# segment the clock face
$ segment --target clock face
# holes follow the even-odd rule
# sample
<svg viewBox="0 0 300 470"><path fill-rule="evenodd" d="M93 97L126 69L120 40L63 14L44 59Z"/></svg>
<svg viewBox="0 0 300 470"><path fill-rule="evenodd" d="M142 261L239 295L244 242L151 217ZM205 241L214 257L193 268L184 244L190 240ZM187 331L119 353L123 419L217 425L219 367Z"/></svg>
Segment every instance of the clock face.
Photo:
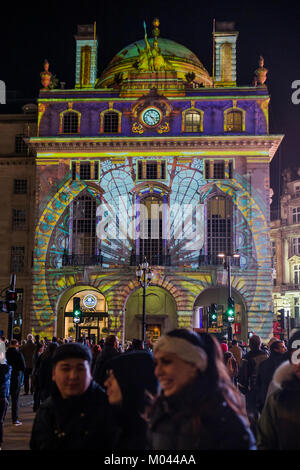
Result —
<svg viewBox="0 0 300 470"><path fill-rule="evenodd" d="M151 127L156 125L160 122L161 118L161 114L159 110L155 108L147 108L142 114L142 120L147 126L151 126Z"/></svg>

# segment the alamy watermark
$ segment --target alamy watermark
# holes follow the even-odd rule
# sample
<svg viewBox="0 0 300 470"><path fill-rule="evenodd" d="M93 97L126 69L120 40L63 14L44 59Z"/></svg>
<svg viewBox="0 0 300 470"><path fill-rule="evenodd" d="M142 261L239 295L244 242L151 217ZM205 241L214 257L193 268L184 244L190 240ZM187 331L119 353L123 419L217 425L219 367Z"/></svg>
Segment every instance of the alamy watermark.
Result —
<svg viewBox="0 0 300 470"><path fill-rule="evenodd" d="M185 242L182 248L188 250L198 250L203 246L204 236L204 204L184 204L152 203L149 205L143 201L132 204L127 196L120 196L118 202L117 208L104 203L97 208L97 224L96 229L97 237L102 240L111 239L126 240L149 239L184 240Z"/></svg>
<svg viewBox="0 0 300 470"><path fill-rule="evenodd" d="M300 340L296 340L294 341L293 341L291 349L293 350L295 349L291 356L291 360L292 364L296 365L300 364Z"/></svg>

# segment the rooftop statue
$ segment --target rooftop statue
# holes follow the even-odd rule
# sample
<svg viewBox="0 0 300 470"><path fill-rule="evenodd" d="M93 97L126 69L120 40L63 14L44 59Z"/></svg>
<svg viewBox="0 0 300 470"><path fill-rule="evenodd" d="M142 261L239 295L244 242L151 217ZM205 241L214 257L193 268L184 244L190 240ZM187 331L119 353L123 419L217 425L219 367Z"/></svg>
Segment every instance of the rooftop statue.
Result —
<svg viewBox="0 0 300 470"><path fill-rule="evenodd" d="M168 61L164 59L160 49L158 40L159 30L158 28L159 22L158 18L153 21L154 29L154 37L153 46L150 45L148 40L146 28L146 24L144 21L145 40L146 48L142 49L136 44L135 44L138 50L139 56L136 65L139 71L153 71L172 70L172 68Z"/></svg>
<svg viewBox="0 0 300 470"><path fill-rule="evenodd" d="M268 69L264 67L264 58L261 56L260 55L259 62L259 68L254 71L255 75L254 82L255 86L260 85L264 85L265 82L267 78Z"/></svg>

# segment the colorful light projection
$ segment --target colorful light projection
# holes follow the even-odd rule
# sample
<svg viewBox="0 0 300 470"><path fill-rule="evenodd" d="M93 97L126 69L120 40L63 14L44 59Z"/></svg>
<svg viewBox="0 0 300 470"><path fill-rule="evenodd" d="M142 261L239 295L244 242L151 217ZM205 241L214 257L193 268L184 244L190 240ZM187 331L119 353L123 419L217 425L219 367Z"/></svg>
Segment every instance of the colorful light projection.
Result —
<svg viewBox="0 0 300 470"><path fill-rule="evenodd" d="M101 164L101 191L97 191L97 185L92 187L82 181L72 181L69 173L62 182L56 182L57 186L62 185L49 201L41 201L42 212L37 226L34 259L33 307L37 331L53 332L56 312L55 311L58 296L68 287L82 281L83 272L78 267L68 268L68 272L60 267L64 250L68 249L71 203L85 190L97 198L98 205L103 205L105 216L109 217L118 211L120 201L126 201L116 227L119 231L123 222L134 222L135 214L135 178L136 158L129 158L120 163L114 163L108 159ZM221 180L214 180L213 184L231 197L237 209L235 222L238 248L243 260L242 267L246 275L232 276L232 284L244 297L248 308L250 325L255 325L256 331L267 330L271 311L271 301L265 288L270 262L270 248L268 242L267 206L258 193L252 187L252 195L248 190L248 183L243 177L237 176L226 184ZM176 213L172 218L169 245L170 251L176 262L177 271L172 274L172 291L180 294L182 300L179 305L178 315L185 322L190 322L195 299L203 289L211 286L211 280L201 272L194 271L198 269L195 251L186 250L187 240L176 240L174 236L176 229ZM135 241L125 238L111 239L108 234L107 238L101 241L101 251L105 259L103 267L107 270L104 274L99 267L99 273L93 280L95 287L101 286L102 293L107 296L111 316L110 327L118 332L122 326L120 316L121 303L120 286L129 282L127 273L125 281L120 273L112 275L112 269L128 266ZM192 158L187 161L183 159L167 159L167 178L164 182L169 191L169 203L181 206L185 204L197 204L202 193L206 199L211 191L212 183L207 183L203 176L203 160ZM180 266L187 268L192 272L179 273ZM202 247L199 239L199 249ZM257 311L261 312L258 318Z"/></svg>

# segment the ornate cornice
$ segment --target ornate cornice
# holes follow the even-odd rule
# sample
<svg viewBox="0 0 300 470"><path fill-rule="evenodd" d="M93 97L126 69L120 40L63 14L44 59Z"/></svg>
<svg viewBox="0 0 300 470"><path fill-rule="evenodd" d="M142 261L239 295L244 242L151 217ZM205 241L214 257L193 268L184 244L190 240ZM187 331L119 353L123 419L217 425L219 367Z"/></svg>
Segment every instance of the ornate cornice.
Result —
<svg viewBox="0 0 300 470"><path fill-rule="evenodd" d="M250 156L259 153L272 159L284 136L282 135L269 135L257 136L250 135L246 136L218 136L174 137L118 137L114 138L98 137L74 137L70 138L62 137L32 137L25 140L32 149L42 157L44 153L53 156L55 152L59 159L62 152L61 158L68 158L68 153L86 152L89 157L107 157L109 152L126 152L126 155L145 153L165 152L171 156L174 151L183 155L204 156L207 152L221 156L222 152L234 152L234 154L246 154Z"/></svg>

